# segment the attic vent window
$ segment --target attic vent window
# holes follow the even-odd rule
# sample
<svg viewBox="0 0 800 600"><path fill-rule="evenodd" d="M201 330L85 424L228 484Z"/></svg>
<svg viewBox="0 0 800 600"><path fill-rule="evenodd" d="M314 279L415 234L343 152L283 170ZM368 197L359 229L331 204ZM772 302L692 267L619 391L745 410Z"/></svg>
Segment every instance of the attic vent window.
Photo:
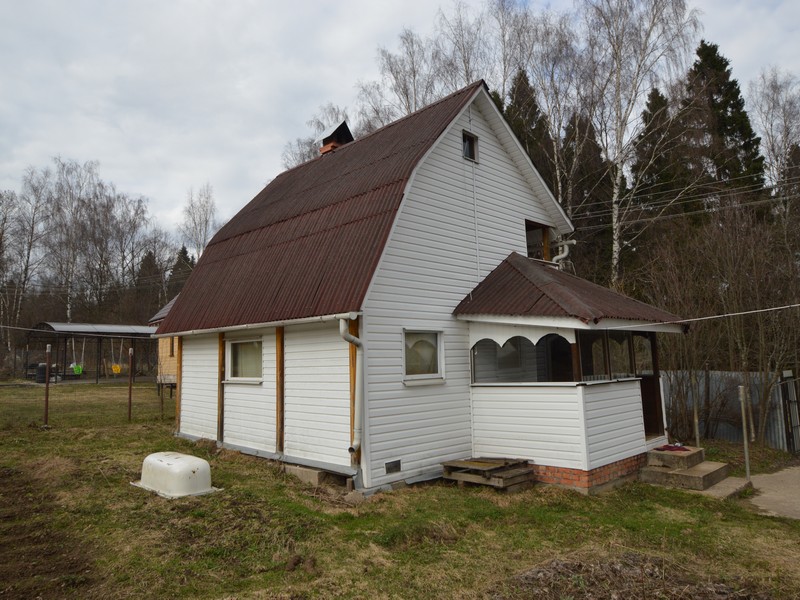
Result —
<svg viewBox="0 0 800 600"><path fill-rule="evenodd" d="M474 135L465 131L462 134L462 147L463 157L472 161L477 161L477 152L478 138Z"/></svg>

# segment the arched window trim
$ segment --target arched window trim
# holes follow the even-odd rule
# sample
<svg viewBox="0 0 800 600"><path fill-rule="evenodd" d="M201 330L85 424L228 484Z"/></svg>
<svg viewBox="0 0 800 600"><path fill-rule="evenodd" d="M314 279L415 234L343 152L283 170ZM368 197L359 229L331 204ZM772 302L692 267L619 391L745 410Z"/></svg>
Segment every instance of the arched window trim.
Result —
<svg viewBox="0 0 800 600"><path fill-rule="evenodd" d="M574 371L571 351L567 353L569 363L565 363L563 351L561 357L562 361L554 364L549 345L538 344L551 335L554 339L561 339L568 348L573 347L565 337L557 333L549 332L537 338L536 342L532 341L530 336L522 335L508 336L501 345L492 337L484 337L474 343L470 348L472 383L477 384L546 384L555 383L562 384L571 382ZM514 369L500 365L500 351L508 342L515 338L528 341L532 347L525 348L521 346L517 349L519 365L518 370L518 379L514 379ZM494 356L479 353L479 344L484 341L494 343ZM555 372L569 373L568 379L552 377Z"/></svg>

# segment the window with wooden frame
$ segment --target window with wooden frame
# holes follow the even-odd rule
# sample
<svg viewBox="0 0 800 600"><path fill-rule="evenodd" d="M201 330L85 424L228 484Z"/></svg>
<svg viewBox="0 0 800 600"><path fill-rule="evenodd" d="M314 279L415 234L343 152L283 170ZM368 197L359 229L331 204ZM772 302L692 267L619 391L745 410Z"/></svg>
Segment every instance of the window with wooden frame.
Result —
<svg viewBox="0 0 800 600"><path fill-rule="evenodd" d="M226 380L235 381L259 381L263 378L262 343L262 339L250 339L246 340L232 340L227 342L226 365Z"/></svg>

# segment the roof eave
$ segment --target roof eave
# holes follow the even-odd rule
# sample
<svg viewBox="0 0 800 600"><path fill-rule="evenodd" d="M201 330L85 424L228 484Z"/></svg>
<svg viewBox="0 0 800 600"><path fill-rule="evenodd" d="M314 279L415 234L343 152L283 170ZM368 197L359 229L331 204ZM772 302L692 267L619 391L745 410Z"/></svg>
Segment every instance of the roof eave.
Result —
<svg viewBox="0 0 800 600"><path fill-rule="evenodd" d="M180 337L198 335L202 335L240 331L246 331L270 328L275 327L324 322L343 319L350 320L354 320L363 314L359 311L352 311L354 312L340 313L294 319L281 320L259 323L254 323L234 325L214 328L198 329L174 332L166 332L156 334L152 337L159 338Z"/></svg>
<svg viewBox="0 0 800 600"><path fill-rule="evenodd" d="M622 319L602 318L588 322L576 317L565 317L513 315L473 314L463 314L455 315L458 320L469 322L477 322L521 326L548 327L563 329L588 330L608 330L652 332L665 333L682 333L686 330L684 324L669 322L647 322Z"/></svg>

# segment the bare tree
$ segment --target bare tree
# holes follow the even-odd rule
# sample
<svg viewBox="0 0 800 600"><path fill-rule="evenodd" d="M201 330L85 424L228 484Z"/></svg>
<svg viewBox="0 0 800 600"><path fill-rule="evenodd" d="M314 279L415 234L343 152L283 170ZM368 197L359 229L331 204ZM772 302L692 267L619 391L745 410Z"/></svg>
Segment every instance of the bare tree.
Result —
<svg viewBox="0 0 800 600"><path fill-rule="evenodd" d="M361 105L367 108L359 113L372 129L382 126L404 115L412 113L438 99L441 95L440 59L439 50L431 39L424 39L406 27L399 35L400 47L396 54L381 46L378 51L378 61L381 78L380 82L359 83L359 96Z"/></svg>
<svg viewBox="0 0 800 600"><path fill-rule="evenodd" d="M749 85L750 102L756 128L761 135L762 152L765 158L765 167L767 182L772 185L777 195L782 195L782 180L786 175L793 147L800 146L800 81L794 75L780 71L774 66L763 69L757 80Z"/></svg>
<svg viewBox="0 0 800 600"><path fill-rule="evenodd" d="M299 137L285 145L282 154L282 163L285 169L289 169L319 156L319 136L330 127L346 120L350 126L347 110L331 103L319 106L319 111L305 124L312 130L312 136ZM362 133L358 126L351 129L356 137Z"/></svg>
<svg viewBox="0 0 800 600"><path fill-rule="evenodd" d="M617 286L621 272L621 256L626 219L634 205L635 187L626 187L624 180L626 169L634 158L636 141L640 136L642 126L639 117L647 95L654 84L681 69L692 45L699 26L696 11L689 10L685 0L583 0L581 4L585 28L586 50L596 64L591 73L591 93L595 109L593 118L600 143L610 165L612 178L611 217L612 224L611 283Z"/></svg>
<svg viewBox="0 0 800 600"><path fill-rule="evenodd" d="M521 66L527 73L532 86L536 93L539 106L545 116L553 149L549 154L553 162L554 184L553 193L569 215L573 215L585 199L576 198L574 194L576 175L587 139L588 128L578 126L580 119L591 120L593 105L586 93L585 74L588 68L587 57L580 49L580 43L576 35L575 15L564 13L543 12L539 14L527 13L517 20L517 33L521 56ZM571 152L568 156L562 138L571 124L574 131L584 132L573 139Z"/></svg>
<svg viewBox="0 0 800 600"><path fill-rule="evenodd" d="M16 194L10 190L6 191L0 190L0 287L0 325L8 324L13 311L13 307L8 298L14 294L9 288L13 284L8 275L11 251L9 247L11 242L13 215L17 201ZM10 330L3 328L0 332L0 338L8 342L10 350Z"/></svg>
<svg viewBox="0 0 800 600"><path fill-rule="evenodd" d="M511 82L521 66L522 60L522 51L520 33L523 25L526 21L527 15L524 4L519 0L490 0L488 8L487 29L487 46L492 66L492 73L491 78L488 73L481 76L490 81L490 85L497 91L501 98L505 99L509 94Z"/></svg>
<svg viewBox="0 0 800 600"><path fill-rule="evenodd" d="M14 258L13 267L7 272L13 281L13 288L7 288L9 306L11 311L8 324L13 327L19 326L23 306L31 285L39 274L41 266L45 259L44 242L49 225L50 214L48 207L52 204L53 186L52 172L47 168L37 169L29 166L23 175L21 193L19 194L13 221L12 254Z"/></svg>
<svg viewBox="0 0 800 600"><path fill-rule="evenodd" d="M77 292L77 279L85 241L81 234L80 225L87 216L87 207L99 181L96 162L88 162L81 164L73 160L65 160L58 157L54 159L55 165L51 225L46 239L47 259L52 281L58 287L64 303L67 322L72 322L74 303Z"/></svg>
<svg viewBox="0 0 800 600"><path fill-rule="evenodd" d="M190 188L187 193L187 202L183 210L184 219L179 228L182 237L187 246L193 251L195 256L199 259L204 249L219 226L216 220L216 207L213 196L213 189L210 183L205 183L196 193Z"/></svg>
<svg viewBox="0 0 800 600"><path fill-rule="evenodd" d="M453 92L479 79L486 78L492 69L491 62L490 40L486 36L483 13L473 15L463 1L459 0L454 3L452 11L449 15L439 10L435 46L436 50L432 55L433 60L438 61L439 65L435 69L446 91Z"/></svg>

